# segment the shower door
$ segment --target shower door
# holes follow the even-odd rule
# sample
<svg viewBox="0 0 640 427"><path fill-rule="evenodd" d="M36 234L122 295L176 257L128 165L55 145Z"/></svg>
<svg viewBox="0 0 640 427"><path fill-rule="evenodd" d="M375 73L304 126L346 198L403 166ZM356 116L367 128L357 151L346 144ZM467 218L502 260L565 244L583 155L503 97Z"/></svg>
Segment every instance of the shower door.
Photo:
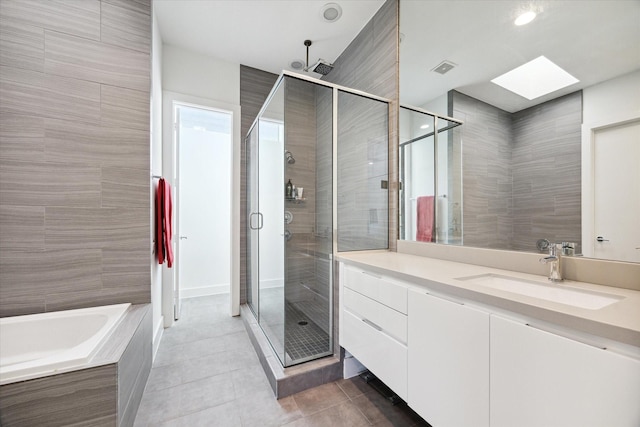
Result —
<svg viewBox="0 0 640 427"><path fill-rule="evenodd" d="M248 284L247 301L278 357L284 360L284 288L285 284L284 233L284 141L283 86L274 93L268 106L254 125L246 141L248 228L247 261Z"/></svg>

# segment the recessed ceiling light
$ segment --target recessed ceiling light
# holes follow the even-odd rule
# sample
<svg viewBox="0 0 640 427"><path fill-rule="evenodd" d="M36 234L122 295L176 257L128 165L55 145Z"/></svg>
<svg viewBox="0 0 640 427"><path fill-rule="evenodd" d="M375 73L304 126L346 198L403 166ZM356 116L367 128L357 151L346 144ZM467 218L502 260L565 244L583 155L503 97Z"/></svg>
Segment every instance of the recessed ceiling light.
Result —
<svg viewBox="0 0 640 427"><path fill-rule="evenodd" d="M420 126L420 129L426 129L430 126L427 124L422 124L424 125Z"/></svg>
<svg viewBox="0 0 640 427"><path fill-rule="evenodd" d="M322 7L321 11L321 15L323 19L327 22L335 22L340 19L342 14L342 10L341 6L336 3L327 3Z"/></svg>
<svg viewBox="0 0 640 427"><path fill-rule="evenodd" d="M580 81L545 57L541 56L510 71L492 80L492 82L512 92L531 100L579 82Z"/></svg>
<svg viewBox="0 0 640 427"><path fill-rule="evenodd" d="M520 26L525 25L529 23L535 19L536 15L536 13L532 11L528 11L519 15L515 21L514 20L515 25Z"/></svg>
<svg viewBox="0 0 640 427"><path fill-rule="evenodd" d="M290 67L295 70L301 70L305 67L305 63L304 61L299 59L295 59L290 63Z"/></svg>

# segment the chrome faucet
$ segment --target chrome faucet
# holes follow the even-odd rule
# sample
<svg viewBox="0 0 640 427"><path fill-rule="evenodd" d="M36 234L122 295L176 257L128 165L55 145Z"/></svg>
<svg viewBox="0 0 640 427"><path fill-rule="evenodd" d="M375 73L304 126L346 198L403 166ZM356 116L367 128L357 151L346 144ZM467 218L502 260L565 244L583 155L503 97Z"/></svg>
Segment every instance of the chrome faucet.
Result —
<svg viewBox="0 0 640 427"><path fill-rule="evenodd" d="M562 277L561 264L562 244L553 243L549 245L549 255L546 257L540 258L539 262L546 264L550 264L550 268L549 275L548 279L553 282L560 282L564 279Z"/></svg>

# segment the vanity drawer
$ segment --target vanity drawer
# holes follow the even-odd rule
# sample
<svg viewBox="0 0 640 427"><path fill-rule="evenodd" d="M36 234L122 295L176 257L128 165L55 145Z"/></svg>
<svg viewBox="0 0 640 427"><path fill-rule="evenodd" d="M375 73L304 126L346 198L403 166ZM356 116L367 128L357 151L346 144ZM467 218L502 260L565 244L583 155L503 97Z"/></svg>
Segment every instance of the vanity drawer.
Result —
<svg viewBox="0 0 640 427"><path fill-rule="evenodd" d="M406 344L407 340L407 316L380 303L348 288L344 288L343 293L343 303L344 309L349 311L362 319L371 322L385 333Z"/></svg>
<svg viewBox="0 0 640 427"><path fill-rule="evenodd" d="M378 275L350 266L345 266L343 286L358 292L391 308L402 313L407 314L407 287L387 280Z"/></svg>
<svg viewBox="0 0 640 427"><path fill-rule="evenodd" d="M372 327L345 309L342 313L343 330L340 340L342 346L404 400L407 401L407 383L408 377L407 368L408 364L407 357L407 347Z"/></svg>

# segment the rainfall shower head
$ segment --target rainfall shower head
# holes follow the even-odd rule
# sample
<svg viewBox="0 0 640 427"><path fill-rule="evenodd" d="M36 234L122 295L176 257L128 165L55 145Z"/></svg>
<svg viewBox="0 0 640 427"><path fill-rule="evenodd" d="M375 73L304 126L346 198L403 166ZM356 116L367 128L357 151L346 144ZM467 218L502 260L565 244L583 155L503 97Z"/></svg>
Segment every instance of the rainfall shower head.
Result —
<svg viewBox="0 0 640 427"><path fill-rule="evenodd" d="M292 154L289 150L286 150L285 153L285 158L288 164L293 164L295 163L295 159Z"/></svg>
<svg viewBox="0 0 640 427"><path fill-rule="evenodd" d="M311 40L305 40L304 44L306 47L306 66L302 69L306 72L311 71L319 74L326 75L333 69L334 65L322 59L318 59L318 61L313 66L309 67L309 48L312 44Z"/></svg>
<svg viewBox="0 0 640 427"><path fill-rule="evenodd" d="M311 68L312 71L319 74L326 75L333 70L334 65L321 59L319 59L317 63L312 67Z"/></svg>

